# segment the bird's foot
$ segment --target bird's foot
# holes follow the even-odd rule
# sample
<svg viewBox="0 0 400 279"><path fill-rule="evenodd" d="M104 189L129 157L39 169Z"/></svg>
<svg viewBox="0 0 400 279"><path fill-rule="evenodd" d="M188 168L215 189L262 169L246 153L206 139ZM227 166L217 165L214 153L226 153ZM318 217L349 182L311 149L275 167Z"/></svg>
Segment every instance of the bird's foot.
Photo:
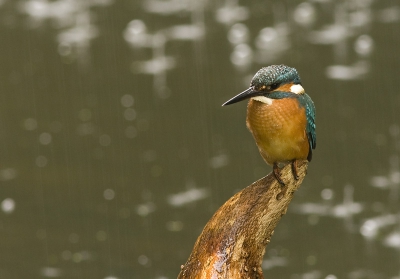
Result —
<svg viewBox="0 0 400 279"><path fill-rule="evenodd" d="M292 172L295 179L296 180L300 179L299 178L297 166L297 160L294 160L291 162Z"/></svg>
<svg viewBox="0 0 400 279"><path fill-rule="evenodd" d="M278 181L281 186L285 186L285 184L281 178L280 175L280 169L277 163L274 163L273 166L273 173L277 181Z"/></svg>

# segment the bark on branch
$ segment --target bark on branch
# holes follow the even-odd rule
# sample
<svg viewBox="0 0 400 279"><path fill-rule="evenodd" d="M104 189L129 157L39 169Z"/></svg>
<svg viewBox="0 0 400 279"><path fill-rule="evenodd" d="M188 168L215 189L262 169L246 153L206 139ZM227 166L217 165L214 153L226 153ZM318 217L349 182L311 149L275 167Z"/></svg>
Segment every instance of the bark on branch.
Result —
<svg viewBox="0 0 400 279"><path fill-rule="evenodd" d="M265 177L255 182L230 198L211 218L196 241L192 252L186 264L182 266L178 279L201 279L210 279L263 278L261 265L266 246L269 242L277 224L286 211L294 193L299 187L305 177L308 165L306 160L298 164L298 171L299 179L295 180L292 174L290 163L281 170L281 176L285 184L284 188L277 182L272 173Z"/></svg>

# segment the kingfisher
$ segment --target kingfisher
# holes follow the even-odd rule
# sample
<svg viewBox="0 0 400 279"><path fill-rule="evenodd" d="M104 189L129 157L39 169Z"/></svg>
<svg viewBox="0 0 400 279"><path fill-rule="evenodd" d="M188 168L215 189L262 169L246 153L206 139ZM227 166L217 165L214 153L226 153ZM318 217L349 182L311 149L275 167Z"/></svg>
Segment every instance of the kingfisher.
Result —
<svg viewBox="0 0 400 279"><path fill-rule="evenodd" d="M297 165L298 160L306 160L311 161L313 149L316 149L316 142L315 107L311 98L306 94L301 82L300 77L296 69L283 65L272 65L270 66L261 68L252 79L249 88L224 103L223 106L229 105L249 98L247 109L246 125L252 134L262 157L266 163L273 166L273 173L277 180L281 185L285 185L280 176L280 163L291 164L293 176L296 180L299 179Z"/></svg>

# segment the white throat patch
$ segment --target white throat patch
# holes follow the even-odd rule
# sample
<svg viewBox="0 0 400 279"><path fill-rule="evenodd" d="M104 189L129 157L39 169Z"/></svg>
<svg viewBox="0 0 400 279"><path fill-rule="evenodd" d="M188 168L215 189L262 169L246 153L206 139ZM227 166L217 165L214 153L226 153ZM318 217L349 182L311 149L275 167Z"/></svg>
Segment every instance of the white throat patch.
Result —
<svg viewBox="0 0 400 279"><path fill-rule="evenodd" d="M268 98L264 96L255 96L257 97L253 97L250 99L254 100L264 103L268 105L271 105L273 103L273 99Z"/></svg>
<svg viewBox="0 0 400 279"><path fill-rule="evenodd" d="M290 87L291 92L297 94L301 94L305 93L305 91L303 87L299 84L295 84Z"/></svg>

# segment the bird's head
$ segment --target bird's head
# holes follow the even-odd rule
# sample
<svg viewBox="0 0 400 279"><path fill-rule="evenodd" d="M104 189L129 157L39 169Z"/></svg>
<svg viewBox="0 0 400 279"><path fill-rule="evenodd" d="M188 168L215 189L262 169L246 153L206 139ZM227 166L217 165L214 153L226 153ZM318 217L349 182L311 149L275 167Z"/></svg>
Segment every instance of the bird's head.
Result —
<svg viewBox="0 0 400 279"><path fill-rule="evenodd" d="M280 92L290 92L296 94L303 94L304 90L301 84L301 80L295 68L292 68L285 65L270 65L272 66L265 67L259 70L252 79L251 83L249 88L232 98L223 104L223 106L229 105L246 99L253 98L265 103L271 93L279 91Z"/></svg>

